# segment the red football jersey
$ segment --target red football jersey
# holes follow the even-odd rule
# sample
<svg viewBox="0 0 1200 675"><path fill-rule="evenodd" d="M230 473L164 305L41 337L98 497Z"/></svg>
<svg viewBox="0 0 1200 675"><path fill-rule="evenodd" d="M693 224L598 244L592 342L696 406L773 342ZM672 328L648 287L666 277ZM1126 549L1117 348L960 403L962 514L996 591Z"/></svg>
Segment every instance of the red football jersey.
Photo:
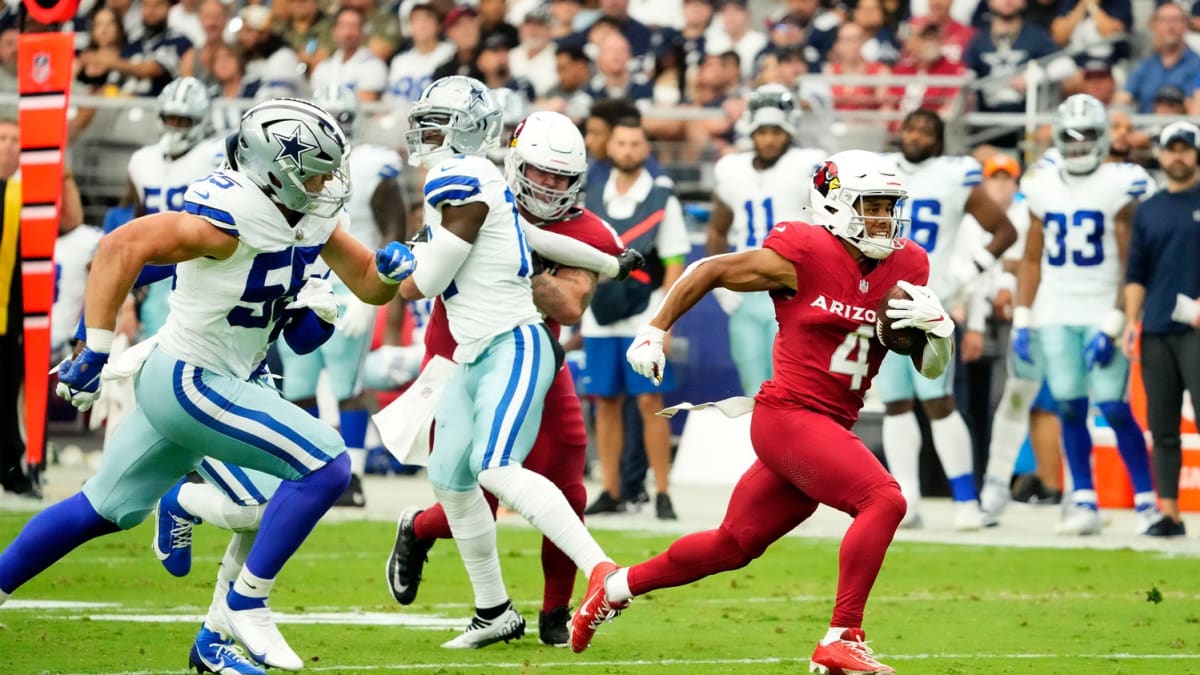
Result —
<svg viewBox="0 0 1200 675"><path fill-rule="evenodd" d="M573 238L611 255L619 255L624 248L619 236L608 224L589 210L580 208L569 218L542 226L545 230ZM457 346L450 331L444 305L439 297L435 302L425 331L426 361L434 354L453 360L452 356ZM561 327L557 322L547 318L546 322L552 333L557 339Z"/></svg>
<svg viewBox="0 0 1200 675"><path fill-rule="evenodd" d="M799 287L795 294L772 293L779 330L773 349L774 378L764 383L756 399L769 406L802 406L828 415L849 429L856 422L865 394L887 350L875 337L876 310L886 292L902 280L922 286L928 282L929 264L926 252L908 240L865 276L839 239L823 227L797 222L777 224L762 244L790 261L795 267Z"/></svg>

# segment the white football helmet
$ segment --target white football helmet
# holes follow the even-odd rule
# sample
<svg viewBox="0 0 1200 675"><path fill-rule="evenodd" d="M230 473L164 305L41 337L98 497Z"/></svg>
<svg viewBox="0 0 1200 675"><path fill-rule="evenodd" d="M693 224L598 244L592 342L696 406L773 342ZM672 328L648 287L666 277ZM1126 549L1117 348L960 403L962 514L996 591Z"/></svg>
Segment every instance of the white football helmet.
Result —
<svg viewBox="0 0 1200 675"><path fill-rule="evenodd" d="M901 246L897 241L906 221L900 218L900 202L907 194L891 162L877 153L860 150L846 150L832 156L815 170L811 195L814 223L825 227L834 234L852 243L866 256L876 259L885 258ZM862 199L881 196L893 200L891 215L885 218L891 222L887 236L869 236L866 221L880 218L863 218L862 213Z"/></svg>
<svg viewBox="0 0 1200 675"><path fill-rule="evenodd" d="M747 134L751 134L761 127L770 126L779 127L795 139L800 114L791 91L785 86L778 84L765 84L754 90L747 103L747 113L749 121Z"/></svg>
<svg viewBox="0 0 1200 675"><path fill-rule="evenodd" d="M414 166L421 165L431 168L448 156L458 154L482 156L498 143L502 126L502 111L488 88L479 80L463 76L451 76L439 79L430 84L412 106L409 113L409 130L406 134L406 142L409 152L409 163Z"/></svg>
<svg viewBox="0 0 1200 675"><path fill-rule="evenodd" d="M519 124L514 132L505 162L505 177L519 204L531 215L547 222L561 219L575 203L583 184L583 176L587 168L586 151L582 134L570 119L557 112L539 111L532 114ZM565 190L542 186L525 175L528 166L571 178Z"/></svg>
<svg viewBox="0 0 1200 675"><path fill-rule="evenodd" d="M162 127L167 153L175 157L181 156L210 134L210 127L208 117L209 97L202 82L192 77L183 77L172 81L163 89L157 100L158 114ZM186 127L167 126L165 118L169 116L185 118L191 120L191 125Z"/></svg>
<svg viewBox="0 0 1200 675"><path fill-rule="evenodd" d="M320 107L308 101L288 98L276 98L252 107L241 119L235 151L235 169L244 174L274 201L293 211L332 218L343 206L351 194L350 179L345 169L345 161L350 149L342 130L332 116ZM330 176L320 191L311 191L304 185L307 180L324 175Z"/></svg>
<svg viewBox="0 0 1200 675"><path fill-rule="evenodd" d="M1052 120L1053 145L1061 154L1066 171L1071 174L1088 174L1096 170L1108 155L1111 143L1109 115L1104 106L1098 99L1086 94L1074 94L1058 106Z"/></svg>
<svg viewBox="0 0 1200 675"><path fill-rule="evenodd" d="M319 88L313 92L311 100L323 108L335 119L347 138L352 141L356 138L359 126L358 122L361 111L361 105L355 93L349 88L343 85L335 84L329 84Z"/></svg>

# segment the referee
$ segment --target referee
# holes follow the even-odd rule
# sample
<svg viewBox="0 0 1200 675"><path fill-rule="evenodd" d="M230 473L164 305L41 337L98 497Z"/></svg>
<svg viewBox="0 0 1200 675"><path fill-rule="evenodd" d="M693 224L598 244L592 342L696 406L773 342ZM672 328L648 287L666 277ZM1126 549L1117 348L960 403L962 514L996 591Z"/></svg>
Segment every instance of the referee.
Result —
<svg viewBox="0 0 1200 675"><path fill-rule="evenodd" d="M1156 485L1164 517L1144 533L1161 537L1183 536L1186 530L1180 519L1178 496L1182 458L1180 431L1182 396L1185 387L1191 394L1195 411L1200 405L1200 317L1176 314L1177 296L1193 300L1200 298L1200 266L1195 258L1200 251L1200 186L1196 172L1200 150L1200 128L1184 121L1169 124L1160 134L1158 158L1166 178L1166 189L1158 192L1138 206L1133 222L1124 292L1127 323L1122 347L1131 360L1136 355L1138 331L1137 322L1141 315L1141 362L1148 407L1148 421L1153 440Z"/></svg>

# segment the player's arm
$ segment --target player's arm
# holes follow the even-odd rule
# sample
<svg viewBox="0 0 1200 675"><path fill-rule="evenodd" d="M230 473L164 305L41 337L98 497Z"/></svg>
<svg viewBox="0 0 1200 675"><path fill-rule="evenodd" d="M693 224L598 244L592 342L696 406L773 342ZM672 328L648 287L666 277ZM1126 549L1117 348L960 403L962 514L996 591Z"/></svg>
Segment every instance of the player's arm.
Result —
<svg viewBox="0 0 1200 675"><path fill-rule="evenodd" d="M975 186L970 193L966 205L966 211L975 218L984 230L992 234L992 239L985 248L980 249L973 257L973 261L981 273L989 269L995 262L1017 239L1017 232L1003 208L992 199L981 186Z"/></svg>
<svg viewBox="0 0 1200 675"><path fill-rule="evenodd" d="M1125 328L1122 343L1122 348L1128 358L1135 358L1139 333L1139 323L1145 302L1146 288L1153 270L1147 244L1143 239L1144 233L1143 228L1139 226L1138 217L1136 213L1132 223L1125 270L1123 294L1124 298Z"/></svg>
<svg viewBox="0 0 1200 675"><path fill-rule="evenodd" d="M321 252L321 257L342 282L360 299L368 304L381 305L391 300L396 294L397 284L384 282L377 270L376 254L356 239L343 227L336 227Z"/></svg>
<svg viewBox="0 0 1200 675"><path fill-rule="evenodd" d="M548 271L535 275L532 279L533 296L535 304L544 315L564 325L574 325L580 321L594 294L598 277L594 272L578 268L562 267L552 273Z"/></svg>
<svg viewBox="0 0 1200 675"><path fill-rule="evenodd" d="M1027 234L1025 252L1018 265L1017 278L1016 306L1013 311L1012 327L1016 333L1013 338L1013 348L1019 358L1031 362L1032 358L1029 352L1029 330L1031 322L1031 306L1037 294L1040 283L1044 239L1042 219L1030 212L1030 226Z"/></svg>
<svg viewBox="0 0 1200 675"><path fill-rule="evenodd" d="M396 178L383 178L375 190L369 203L377 226L384 237L399 241L405 241L407 237L407 222L408 208L404 196L403 189ZM400 344L400 332L406 308L404 300L398 292L386 309L387 313L386 324L383 339L383 344L394 345Z"/></svg>
<svg viewBox="0 0 1200 675"><path fill-rule="evenodd" d="M735 291L746 292L796 289L798 284L794 265L773 250L764 248L724 254L704 258L689 265L670 288L662 303L649 325L668 332L675 322L713 288L725 288Z"/></svg>
<svg viewBox="0 0 1200 675"><path fill-rule="evenodd" d="M111 332L115 326L117 313L142 269L146 264L163 265L174 264L202 257L224 260L234 253L239 245L237 237L216 227L202 218L182 212L164 212L138 218L104 236L100 241L88 278L85 305L89 336L88 343L97 351L108 351L107 345L91 345L93 328Z"/></svg>
<svg viewBox="0 0 1200 675"><path fill-rule="evenodd" d="M550 231L526 221L522 218L520 223L529 247L543 257L564 266L579 268L600 274L610 278L620 277L622 270L618 258L574 238Z"/></svg>
<svg viewBox="0 0 1200 675"><path fill-rule="evenodd" d="M145 206L131 178L127 180L127 186L125 195L122 201L127 204L132 204L134 207L133 213L134 217L139 217L146 214Z"/></svg>
<svg viewBox="0 0 1200 675"><path fill-rule="evenodd" d="M728 233L733 221L733 212L723 201L714 195L711 213L709 219L707 232L706 251L706 256L712 256L728 252L729 248Z"/></svg>
<svg viewBox="0 0 1200 675"><path fill-rule="evenodd" d="M441 207L442 225L436 236L413 247L417 263L415 272L400 284L400 294L406 300L413 300L440 295L449 285L469 254L489 211L489 206L480 200L458 205L445 205Z"/></svg>
<svg viewBox="0 0 1200 675"><path fill-rule="evenodd" d="M1115 215L1115 235L1118 251L1118 261L1120 273L1119 279L1126 279L1132 233L1133 218L1137 207L1137 199L1132 199ZM1124 307L1124 299L1123 294L1118 294L1116 308L1121 311Z"/></svg>

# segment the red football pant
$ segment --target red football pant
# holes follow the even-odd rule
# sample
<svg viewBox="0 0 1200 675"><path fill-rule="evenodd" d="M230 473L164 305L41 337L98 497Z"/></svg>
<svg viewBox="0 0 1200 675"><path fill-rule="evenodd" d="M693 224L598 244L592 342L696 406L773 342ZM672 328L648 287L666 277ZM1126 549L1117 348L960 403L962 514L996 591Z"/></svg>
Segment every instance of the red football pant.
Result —
<svg viewBox="0 0 1200 675"><path fill-rule="evenodd" d="M758 458L734 487L723 523L716 529L684 536L671 545L666 552L629 569L628 583L635 596L660 588L683 585L720 572L741 568L762 554L767 547L808 518L823 503L855 517L840 547L838 592L831 626L860 627L867 598L881 567L890 542L907 508L896 482L858 437L829 417L803 408L774 408L757 403L751 421L751 439Z"/></svg>
<svg viewBox="0 0 1200 675"><path fill-rule="evenodd" d="M586 489L583 483L587 439L581 406L568 368L564 367L559 371L546 395L541 425L533 447L522 466L547 478L561 490L580 519L586 504ZM544 537L542 547L542 563L544 578L543 611L570 605L577 571L574 562ZM414 524L414 534L421 539L451 539L452 535L443 509L439 503L418 514ZM496 497L484 491L494 516L497 506Z"/></svg>

